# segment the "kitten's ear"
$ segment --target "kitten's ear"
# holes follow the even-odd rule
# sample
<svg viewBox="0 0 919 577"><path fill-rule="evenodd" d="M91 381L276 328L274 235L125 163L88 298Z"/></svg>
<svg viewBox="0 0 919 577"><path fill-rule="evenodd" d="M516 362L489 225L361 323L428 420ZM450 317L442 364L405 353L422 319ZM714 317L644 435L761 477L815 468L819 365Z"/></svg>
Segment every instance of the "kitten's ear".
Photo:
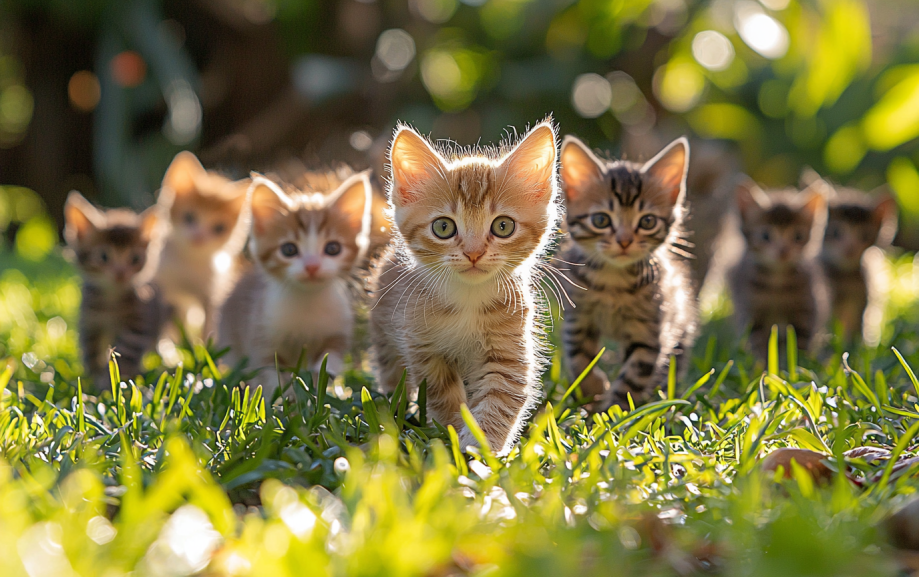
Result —
<svg viewBox="0 0 919 577"><path fill-rule="evenodd" d="M826 221L827 201L828 196L834 191L827 182L822 179L818 179L812 183L800 193L804 198L803 203L801 207L804 213L808 215L811 220L819 220L822 214L822 221Z"/></svg>
<svg viewBox="0 0 919 577"><path fill-rule="evenodd" d="M642 167L642 173L653 177L667 194L671 204L675 204L685 196L686 184L689 162L689 141L684 137L680 137L666 147Z"/></svg>
<svg viewBox="0 0 919 577"><path fill-rule="evenodd" d="M206 171L196 156L192 153L188 151L183 151L178 153L171 163L166 172L163 180L162 187L168 189L173 192L175 196L182 196L187 194L196 190L196 179L200 175L204 175Z"/></svg>
<svg viewBox="0 0 919 577"><path fill-rule="evenodd" d="M501 162L500 169L507 178L511 178L524 185L527 195L533 200L545 203L549 202L554 191L557 171L557 142L555 130L551 122L543 122L534 127Z"/></svg>
<svg viewBox="0 0 919 577"><path fill-rule="evenodd" d="M153 205L145 210L139 215L140 221L139 229L142 239L148 242L154 239L159 225L161 221L161 210L159 206Z"/></svg>
<svg viewBox="0 0 919 577"><path fill-rule="evenodd" d="M737 185L735 193L737 205L743 220L748 220L751 215L762 211L769 207L770 203L769 198L761 188L751 178L745 177Z"/></svg>
<svg viewBox="0 0 919 577"><path fill-rule="evenodd" d="M565 191L565 195L567 203L579 202L590 187L603 179L603 164L587 147L582 141L571 135L564 137L561 149L561 167L560 172Z"/></svg>
<svg viewBox="0 0 919 577"><path fill-rule="evenodd" d="M369 208L371 201L372 190L367 172L361 172L350 177L342 183L338 190L334 193L332 202L330 206L340 213L340 221L346 223L356 233L360 233L364 229L365 220L369 220Z"/></svg>
<svg viewBox="0 0 919 577"><path fill-rule="evenodd" d="M890 193L885 191L876 198L875 205L873 212L873 217L879 228L879 232L876 244L881 247L886 247L890 245L896 235L898 226L898 206L896 200Z"/></svg>
<svg viewBox="0 0 919 577"><path fill-rule="evenodd" d="M275 218L281 215L287 214L291 207L291 202L289 198L276 184L264 177L253 173L250 189L252 224L256 234L263 234Z"/></svg>
<svg viewBox="0 0 919 577"><path fill-rule="evenodd" d="M411 128L407 126L398 126L391 145L389 156L391 172L391 199L395 206L402 206L410 204L421 198L419 184L429 179L438 177L444 173L446 164L439 154L430 146L426 140Z"/></svg>
<svg viewBox="0 0 919 577"><path fill-rule="evenodd" d="M64 236L69 245L85 240L87 236L104 225L105 218L103 213L89 202L78 191L71 191L66 200L64 209L65 223Z"/></svg>

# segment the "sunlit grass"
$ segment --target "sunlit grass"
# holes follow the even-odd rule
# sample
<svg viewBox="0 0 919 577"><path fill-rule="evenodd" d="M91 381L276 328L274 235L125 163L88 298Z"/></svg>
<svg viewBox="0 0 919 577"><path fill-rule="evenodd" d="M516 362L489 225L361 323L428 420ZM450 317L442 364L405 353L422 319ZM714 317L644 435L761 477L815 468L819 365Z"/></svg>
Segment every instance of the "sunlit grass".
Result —
<svg viewBox="0 0 919 577"><path fill-rule="evenodd" d="M181 352L187 362L176 370L151 369L139 385L77 396L76 283L73 271L56 259L23 271L7 267L0 275L0 349L8 359L0 415L0 575L180 575L203 571L209 575L480 575L654 575L720 571L728 575L888 575L897 573L879 523L919 487L910 468L894 470L889 459L872 462L844 457L843 451L866 444L910 456L919 419L918 390L889 345L895 345L906 363L919 368L914 319L918 277L909 257L892 260L893 292L882 347L852 350L844 372L841 347L834 342L820 360L804 355L766 376L730 332L723 301L712 307L688 377L667 388L655 402L630 412L584 418L558 364L547 373L548 402L507 459L480 450L465 458L452 444L455 433L419 419L423 407L398 390L391 398L372 393L372 382L364 371L347 372L337 390L352 389L351 397L339 399L326 375L300 371L287 384L288 395L266 404L258 391L241 391L234 386L246 373L234 368L220 373L218 352L198 346ZM834 479L823 488L798 469L780 488L758 468L761 456L779 447L799 447L827 453Z"/></svg>

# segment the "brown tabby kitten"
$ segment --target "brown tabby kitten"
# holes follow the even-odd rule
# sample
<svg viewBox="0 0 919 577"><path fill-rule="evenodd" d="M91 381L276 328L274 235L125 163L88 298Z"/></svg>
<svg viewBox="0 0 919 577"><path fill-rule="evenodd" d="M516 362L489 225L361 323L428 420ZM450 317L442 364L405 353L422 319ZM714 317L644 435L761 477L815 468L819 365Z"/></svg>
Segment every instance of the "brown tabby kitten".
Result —
<svg viewBox="0 0 919 577"><path fill-rule="evenodd" d="M746 248L740 261L729 271L728 276L735 312L735 319L740 331L750 327L750 344L755 355L762 359L766 359L769 336L773 325L778 325L780 340L784 340L787 325L794 326L800 348L814 347L824 328L828 312L828 297L825 281L817 257L821 249L827 216L826 193L828 187L823 180L816 181L802 192L791 190L766 193L750 180L738 184L736 196ZM786 349L780 345L780 352Z"/></svg>
<svg viewBox="0 0 919 577"><path fill-rule="evenodd" d="M540 337L534 276L557 222L556 135L550 121L537 125L514 148L499 156L491 151L439 151L408 126L398 126L390 148L391 176L389 195L394 217L394 248L383 255L375 283L375 304L370 317L377 380L387 391L394 388L407 368L407 385L415 390L424 379L427 383L427 405L434 419L457 429L461 449L476 443L461 417L461 405L467 404L492 448L501 454L509 452L540 396L540 377L545 358L545 339Z"/></svg>
<svg viewBox="0 0 919 577"><path fill-rule="evenodd" d="M223 299L245 267L245 261L239 257L244 244L244 237L235 242L231 240L244 203L249 179L234 182L216 173L205 170L193 153L185 151L178 154L169 167L164 177L159 203L168 211L171 229L164 246L156 279L167 302L171 304L178 319L188 328L199 331L204 338L216 327L216 313Z"/></svg>
<svg viewBox="0 0 919 577"><path fill-rule="evenodd" d="M579 375L598 354L603 338L615 341L621 347L622 367L611 386L604 371L595 366L580 384L585 396L598 401L590 409L606 409L614 403L627 408L629 394L636 403L647 400L653 389L665 382L672 354L681 358L692 348L697 328L697 306L687 263L675 253L674 242L682 235L689 148L686 138L679 138L646 163L600 160L579 140L569 135L562 146L562 179L567 205L567 223L570 236L561 257L571 264L567 273L573 282L588 290L571 290L574 307L565 310L564 335L565 351L572 377Z"/></svg>
<svg viewBox="0 0 919 577"><path fill-rule="evenodd" d="M262 176L254 179L251 203L252 223L250 250L257 265L241 279L223 305L218 342L231 348L230 363L247 357L251 366L262 370L252 385L261 384L269 395L278 385L274 357L283 368L295 366L305 348L305 359L312 370L317 370L324 356L328 352L327 370L334 375L342 372L344 356L350 345L353 328L353 315L350 283L356 264L360 262L367 248L370 217L370 188L367 172L352 175L332 191L306 192L293 188L287 190Z"/></svg>
<svg viewBox="0 0 919 577"><path fill-rule="evenodd" d="M108 364L111 348L117 353L120 372L126 379L138 375L143 354L154 348L166 316L166 308L155 285L149 283L150 270L155 267L158 228L161 219L158 207L151 207L139 215L127 209L112 209L104 211L96 208L77 192L72 191L65 204L65 239L75 256L83 281L80 321L80 339L86 371L98 389L110 383Z"/></svg>
<svg viewBox="0 0 919 577"><path fill-rule="evenodd" d="M830 291L832 316L841 323L846 341L861 337L870 344L875 344L880 335L880 325L883 308L883 286L872 286L884 278L882 254L880 261L868 249L873 246L885 248L891 243L896 233L898 213L896 202L889 194L871 195L852 189L836 189L830 197L828 221L820 258L826 275Z"/></svg>

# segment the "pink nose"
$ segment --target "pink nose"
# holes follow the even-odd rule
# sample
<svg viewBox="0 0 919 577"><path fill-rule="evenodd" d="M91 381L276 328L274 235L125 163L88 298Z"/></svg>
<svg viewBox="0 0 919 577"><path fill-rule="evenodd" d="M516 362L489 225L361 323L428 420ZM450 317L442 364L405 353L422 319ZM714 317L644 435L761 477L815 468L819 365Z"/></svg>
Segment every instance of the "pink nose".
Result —
<svg viewBox="0 0 919 577"><path fill-rule="evenodd" d="M480 249L475 249L468 252L464 252L464 254L470 261L473 265L483 256L485 252L485 247Z"/></svg>
<svg viewBox="0 0 919 577"><path fill-rule="evenodd" d="M307 265L306 264L305 269L310 276L314 276L318 271L321 265L312 263Z"/></svg>

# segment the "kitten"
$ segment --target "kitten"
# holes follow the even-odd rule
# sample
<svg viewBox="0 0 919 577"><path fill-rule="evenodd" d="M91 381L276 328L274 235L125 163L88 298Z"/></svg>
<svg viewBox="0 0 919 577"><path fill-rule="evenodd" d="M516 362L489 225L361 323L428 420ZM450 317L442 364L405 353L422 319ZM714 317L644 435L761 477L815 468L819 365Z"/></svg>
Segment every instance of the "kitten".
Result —
<svg viewBox="0 0 919 577"><path fill-rule="evenodd" d="M895 200L888 194L871 195L852 189L836 189L830 197L828 221L820 258L827 278L831 299L832 316L841 323L846 342L862 336L869 344L876 344L880 334L880 325L883 309L883 284L884 272L883 255L867 250L873 246L884 248L891 243L896 233L898 213Z"/></svg>
<svg viewBox="0 0 919 577"><path fill-rule="evenodd" d="M166 299L173 307L177 318L188 328L200 331L204 339L216 326L216 313L222 300L245 267L245 261L239 256L244 244L244 237L233 243L233 232L241 213L249 184L249 179L234 182L216 173L205 170L193 153L185 151L178 154L165 173L159 203L168 211L171 229L164 246L156 279Z"/></svg>
<svg viewBox="0 0 919 577"><path fill-rule="evenodd" d="M746 247L740 261L727 273L739 330L750 328L750 344L755 355L762 359L766 359L769 336L773 325L778 325L780 340L784 340L787 325L793 325L800 348L813 348L821 335L828 315L828 296L825 282L817 257L821 249L827 216L826 183L819 179L800 193L793 189L766 193L751 181L745 181L737 186L736 200ZM780 352L784 352L784 345L780 345Z"/></svg>
<svg viewBox="0 0 919 577"><path fill-rule="evenodd" d="M139 215L127 209L99 210L77 192L73 190L68 197L65 206L65 240L74 254L83 282L79 329L85 369L98 389L110 383L108 364L111 348L115 350L121 375L131 379L138 374L143 354L153 349L168 312L156 287L148 282L149 272L156 264L157 237L161 218L158 206L151 207Z"/></svg>
<svg viewBox="0 0 919 577"><path fill-rule="evenodd" d="M535 126L516 146L502 155L476 150L467 153L439 151L408 126L397 127L390 149L391 180L389 189L394 225L394 247L384 254L375 279L375 303L369 319L377 381L388 391L394 388L407 368L407 385L415 390L424 379L427 384L427 406L436 421L457 428L461 449L477 443L461 419L461 405L467 404L492 448L500 454L509 452L540 395L540 376L544 363L545 344L539 324L534 275L552 236L557 220L556 134L550 120Z"/></svg>
<svg viewBox="0 0 919 577"><path fill-rule="evenodd" d="M627 409L629 394L636 403L647 400L654 389L666 382L671 355L677 356L681 370L687 367L683 358L691 350L697 330L697 307L689 269L674 244L680 237L685 210L686 180L690 147L685 137L676 140L643 165L628 161L605 161L596 157L580 140L568 135L562 147L561 172L567 205L567 223L570 236L561 257L571 264L567 273L573 282L588 290L573 290L571 296L574 306L565 311L564 342L568 366L576 378L598 354L603 338L615 341L621 349L622 367L611 386L605 373L596 365L580 384L586 397L594 400L589 409L605 409L615 403Z"/></svg>
<svg viewBox="0 0 919 577"><path fill-rule="evenodd" d="M254 384L264 385L268 397L279 383L275 371L275 355L281 367L295 366L305 348L305 359L312 370L318 370L324 355L328 352L327 371L334 375L341 374L345 354L350 346L354 317L349 283L355 267L366 251L370 216L370 187L367 173L359 173L348 178L333 191L307 192L295 189L282 190L281 186L263 177L255 177L251 194L252 229L249 249L257 265L238 282L223 306L219 332L219 344L231 347L229 362L248 357L250 366L262 369Z"/></svg>

